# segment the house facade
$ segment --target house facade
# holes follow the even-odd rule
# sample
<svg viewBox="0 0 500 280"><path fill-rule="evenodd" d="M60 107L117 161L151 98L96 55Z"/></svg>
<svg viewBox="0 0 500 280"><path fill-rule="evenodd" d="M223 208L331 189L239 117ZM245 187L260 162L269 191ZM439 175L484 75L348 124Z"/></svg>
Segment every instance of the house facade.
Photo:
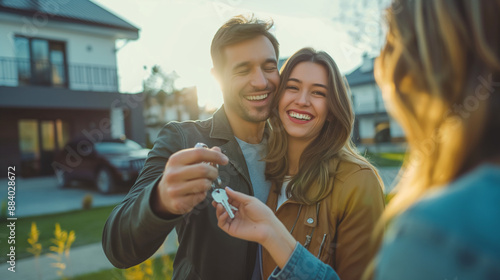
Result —
<svg viewBox="0 0 500 280"><path fill-rule="evenodd" d="M351 91L353 108L356 116L353 134L353 139L360 150L366 149L372 151L403 151L406 147L406 142L403 130L395 120L388 114L383 101L381 91L375 81L373 70L374 70L374 58L369 58L365 56L360 67L359 67L346 76L347 81Z"/></svg>
<svg viewBox="0 0 500 280"><path fill-rule="evenodd" d="M115 138L125 136L142 144L145 143L142 110L142 95L121 94L118 89L117 61L115 44L117 39L134 40L138 39L139 29L108 11L88 0L0 0L0 80L0 125L2 129L0 139L0 169L6 170L8 166L16 166L17 174L24 177L49 175L54 173L51 165L54 156L69 139L84 138L93 141L98 141L104 138Z"/></svg>
<svg viewBox="0 0 500 280"><path fill-rule="evenodd" d="M164 125L172 121L204 120L210 118L214 111L209 111L199 107L198 102L197 88L193 86L174 91L173 93L169 94L161 90L153 92L145 92L146 96L145 101L144 115L146 127L146 142L148 147L152 147Z"/></svg>

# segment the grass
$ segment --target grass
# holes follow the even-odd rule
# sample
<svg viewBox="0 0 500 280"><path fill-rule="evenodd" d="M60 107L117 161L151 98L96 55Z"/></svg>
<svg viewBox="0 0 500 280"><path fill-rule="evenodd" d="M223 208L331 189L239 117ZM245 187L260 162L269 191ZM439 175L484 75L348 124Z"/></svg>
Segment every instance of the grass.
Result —
<svg viewBox="0 0 500 280"><path fill-rule="evenodd" d="M98 280L112 280L121 279L122 272L120 269L114 268L113 269L103 270L82 275L70 278L73 280L85 280L89 279Z"/></svg>
<svg viewBox="0 0 500 280"><path fill-rule="evenodd" d="M405 156L405 153L370 153L370 152L365 155L364 155L369 161L377 167L401 167L402 164Z"/></svg>
<svg viewBox="0 0 500 280"><path fill-rule="evenodd" d="M175 256L175 253L152 259L152 275L145 274L145 271L147 271L147 267L144 263L140 265L135 267L135 270L132 268L128 270L134 270L128 274L128 278L124 276L125 270L114 268L99 271L81 275L75 277L71 277L71 280L86 280L90 279L95 280L114 280L137 279L172 279L172 262Z"/></svg>
<svg viewBox="0 0 500 280"><path fill-rule="evenodd" d="M42 255L49 253L49 246L52 246L51 240L54 236L55 224L59 223L62 230L69 231L74 230L76 238L71 248L101 242L102 236L102 231L105 223L114 206L107 206L85 210L78 210L69 212L29 217L19 218L16 222L16 234L15 238L16 244L16 260L33 256L31 253L27 252L27 248L30 246L27 240L29 235L32 222L35 222L40 232L39 242L42 244ZM0 240L7 240L9 234L9 230L6 225L8 221L4 220L0 224ZM7 260L6 251L9 246L2 246L0 258L0 262L5 263Z"/></svg>

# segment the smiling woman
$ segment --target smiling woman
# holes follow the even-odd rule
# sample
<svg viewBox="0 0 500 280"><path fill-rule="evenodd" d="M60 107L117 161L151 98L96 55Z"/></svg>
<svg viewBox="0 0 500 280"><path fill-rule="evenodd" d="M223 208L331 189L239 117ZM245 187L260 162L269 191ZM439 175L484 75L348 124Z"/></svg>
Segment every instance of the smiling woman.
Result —
<svg viewBox="0 0 500 280"><path fill-rule="evenodd" d="M371 234L384 208L383 184L375 168L365 159L358 155L350 139L354 118L347 87L334 60L326 53L307 48L300 50L288 59L281 72L281 81L272 104L273 109L269 120L270 131L266 161L266 179L273 183L266 206L253 197L226 188L230 203L239 208L233 219L229 219L227 213L217 206L218 226L231 235L263 245L262 258L262 274L264 279L284 279L293 276L302 279L339 279L335 273L343 280L359 279L375 253L379 240L373 240ZM326 270L324 263L334 269Z"/></svg>
<svg viewBox="0 0 500 280"><path fill-rule="evenodd" d="M328 115L328 107L326 95L327 92L328 78L327 70L321 65L311 62L303 62L296 65L287 81L282 81L286 83L285 90L280 99L278 109L283 125L289 136L289 145L293 141L307 145L318 136Z"/></svg>
<svg viewBox="0 0 500 280"><path fill-rule="evenodd" d="M371 247L371 233L384 207L382 183L375 168L365 159L357 154L356 150L350 139L354 118L348 89L334 60L327 53L305 48L300 50L288 59L281 71L281 81L272 105L272 110L270 118L271 130L269 141L266 171L266 177L274 185L266 203L297 241L317 258L333 267L341 279L359 279L368 263L375 253L375 247ZM264 251L262 258L264 277L269 276L279 262L271 251Z"/></svg>

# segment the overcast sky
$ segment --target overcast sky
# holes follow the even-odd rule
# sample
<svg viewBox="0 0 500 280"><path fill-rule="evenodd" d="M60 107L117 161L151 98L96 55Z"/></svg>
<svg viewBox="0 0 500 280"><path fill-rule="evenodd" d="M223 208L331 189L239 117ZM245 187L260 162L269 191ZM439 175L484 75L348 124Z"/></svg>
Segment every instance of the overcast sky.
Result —
<svg viewBox="0 0 500 280"><path fill-rule="evenodd" d="M198 89L199 105L217 107L222 103L222 98L216 83L209 73L212 66L209 49L213 35L222 24L234 15L253 13L262 19L272 19L275 23L274 33L280 43L280 57L288 57L302 47L311 47L328 52L334 59L343 73L348 73L361 64L363 49L352 43L342 24L331 19L338 16L340 11L337 1L327 0L311 0L307 1L291 0L163 0L91 0L140 28L139 40L129 42L117 52L121 92L142 92L142 80L149 74L151 66L158 64L167 72L175 70L180 77L175 84L177 88L195 85ZM149 70L144 70L143 66L147 66Z"/></svg>

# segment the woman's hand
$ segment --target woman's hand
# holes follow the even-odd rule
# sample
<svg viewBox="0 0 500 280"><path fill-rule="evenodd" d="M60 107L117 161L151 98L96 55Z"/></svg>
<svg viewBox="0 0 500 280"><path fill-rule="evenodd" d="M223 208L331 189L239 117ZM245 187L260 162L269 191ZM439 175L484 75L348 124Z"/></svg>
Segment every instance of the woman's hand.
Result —
<svg viewBox="0 0 500 280"><path fill-rule="evenodd" d="M234 211L235 218L231 219L222 205L212 202L216 209L216 213L219 227L231 236L250 241L260 243L271 255L280 268L284 266L295 249L296 241L269 207L254 197L243 194L226 187L226 192L228 196L230 204L238 208L238 211Z"/></svg>
<svg viewBox="0 0 500 280"><path fill-rule="evenodd" d="M268 206L264 204L256 198L234 191L226 186L226 192L229 199L229 203L238 209L238 211L234 211L235 217L234 219L230 219L228 214L222 205L218 204L214 201L213 204L217 209L216 213L218 220L218 226L231 236L259 243L264 243L273 229L273 223L281 223Z"/></svg>

